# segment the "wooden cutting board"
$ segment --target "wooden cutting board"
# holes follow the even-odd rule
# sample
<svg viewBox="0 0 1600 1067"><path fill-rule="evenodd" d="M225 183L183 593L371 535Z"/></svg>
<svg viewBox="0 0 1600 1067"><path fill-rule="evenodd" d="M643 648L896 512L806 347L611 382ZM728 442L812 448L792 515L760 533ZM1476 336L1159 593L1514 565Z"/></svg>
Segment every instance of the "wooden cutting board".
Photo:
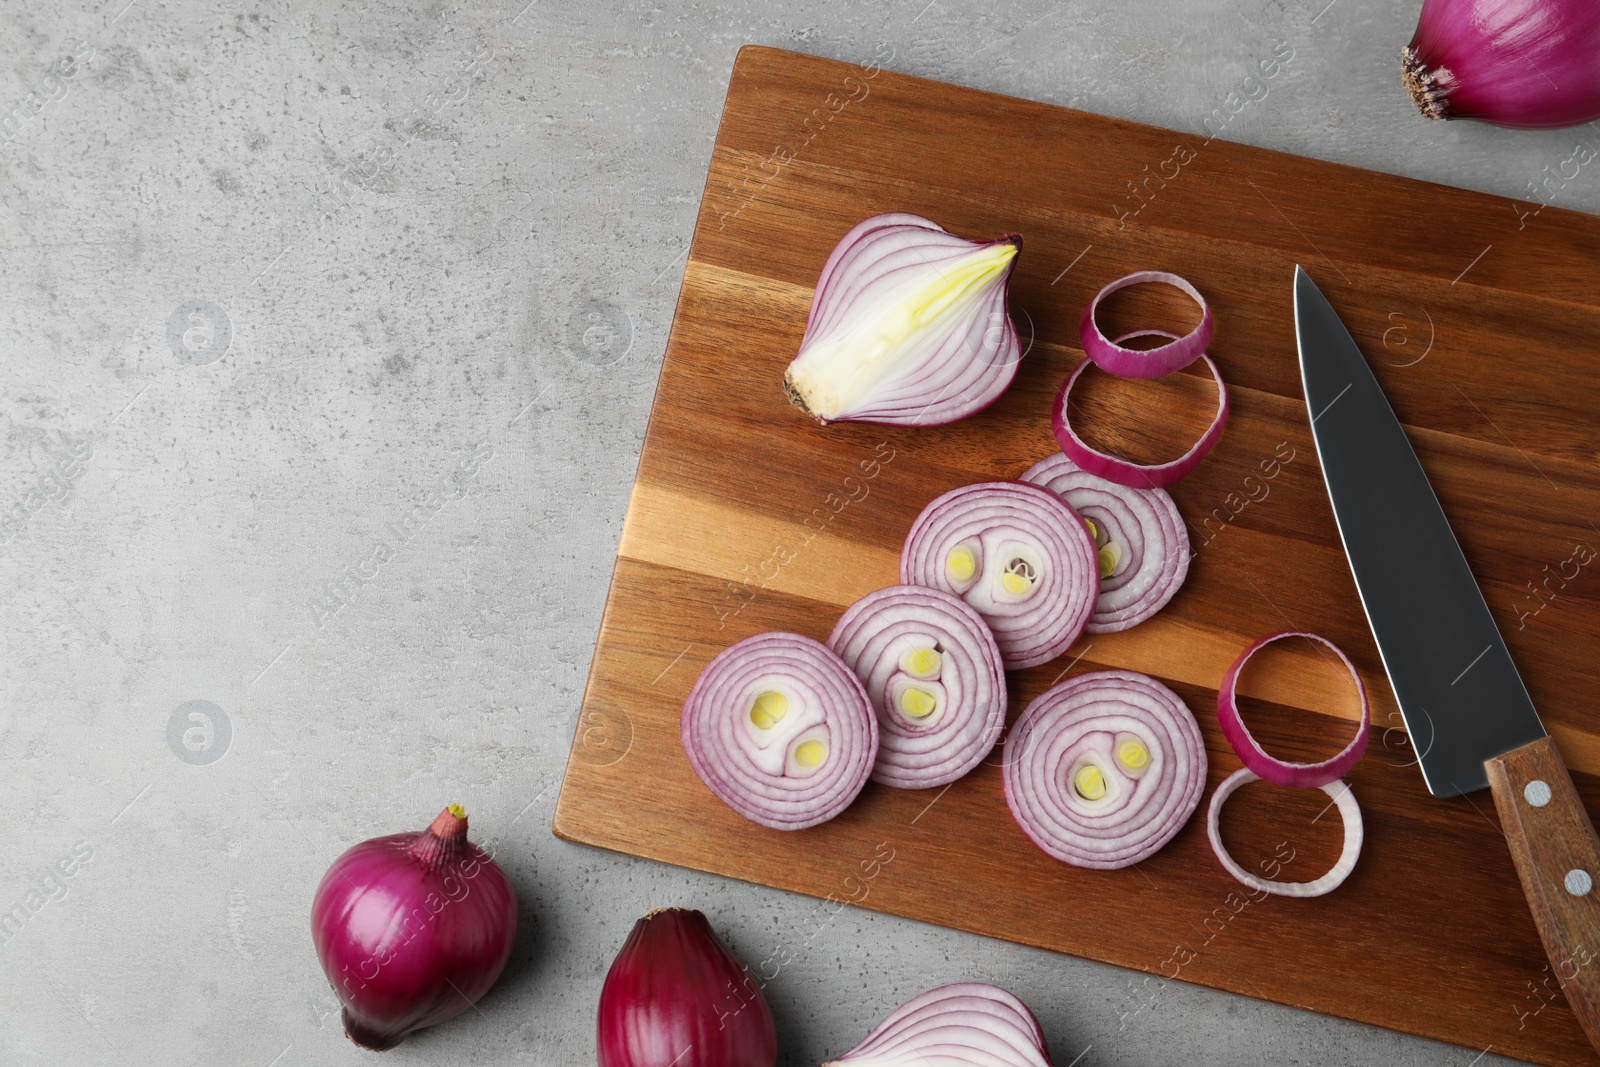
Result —
<svg viewBox="0 0 1600 1067"><path fill-rule="evenodd" d="M1291 303L1293 265L1303 263L1350 326L1404 420L1524 676L1592 812L1600 812L1600 559L1600 472L1597 468L1600 219L1520 203L772 49L746 47L735 64L554 827L560 837L1137 969L1128 1014L1175 978L1550 1064L1596 1062L1543 955L1488 795L1433 800L1416 768L1338 540L1300 397ZM1108 873L1075 869L1046 858L1016 828L1003 801L998 756L946 791L900 792L872 784L837 821L797 834L765 830L725 809L694 776L678 743L680 705L702 667L723 647L754 632L785 628L824 639L846 604L896 579L898 547L917 512L938 493L967 482L1013 477L1055 448L1047 419L1055 388L1081 357L1075 323L1091 294L1109 280L1146 267L1180 272L1206 293L1218 317L1212 352L1232 388L1233 418L1217 450L1173 492L1197 550L1186 586L1161 615L1126 633L1088 637L1057 662L1011 675L1012 715L1058 677L1117 666L1168 682L1194 710L1210 751L1210 788L1239 766L1215 725L1215 688L1232 659L1254 637L1289 628L1314 629L1348 650L1376 701L1369 754L1348 778L1366 818L1367 846L1350 881L1324 899L1251 901L1212 858L1201 811L1167 848L1137 867ZM979 416L936 430L808 423L784 401L779 380L801 337L816 275L836 241L858 220L882 211L914 211L966 237L1026 236L1012 288L1013 312L1031 348L1007 396ZM1355 716L1338 676L1310 652L1284 649L1254 676L1251 717L1268 748L1304 760L1340 746ZM1230 801L1224 830L1243 862L1293 855L1282 877L1309 880L1333 862L1341 832L1321 793L1255 785ZM1138 453L1172 448L1208 402L1191 388L1154 388L1089 404L1096 437ZM752 967L765 978L804 946L804 929Z"/></svg>

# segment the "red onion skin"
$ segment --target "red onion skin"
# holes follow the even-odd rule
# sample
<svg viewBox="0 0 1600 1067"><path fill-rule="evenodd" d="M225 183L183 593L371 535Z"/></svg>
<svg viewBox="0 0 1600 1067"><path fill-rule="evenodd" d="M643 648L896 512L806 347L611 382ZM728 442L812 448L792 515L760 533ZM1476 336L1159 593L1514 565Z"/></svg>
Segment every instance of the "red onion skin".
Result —
<svg viewBox="0 0 1600 1067"><path fill-rule="evenodd" d="M1506 127L1538 129L1578 125L1600 118L1600 5L1591 0L1425 0L1411 45L1402 51L1404 80L1420 110L1430 118L1471 118Z"/></svg>
<svg viewBox="0 0 1600 1067"><path fill-rule="evenodd" d="M716 933L700 911L672 908L653 911L636 922L606 977L598 1004L597 1067L774 1067L777 1056L776 1030L770 1009L755 978Z"/></svg>
<svg viewBox="0 0 1600 1067"><path fill-rule="evenodd" d="M374 838L348 849L328 870L317 889L312 910L312 933L321 965L344 1006L342 1017L347 1036L359 1046L378 1051L393 1047L414 1030L448 1020L470 1008L495 982L507 963L515 938L519 908L512 885L488 853L466 839L467 819L447 808L426 831Z"/></svg>

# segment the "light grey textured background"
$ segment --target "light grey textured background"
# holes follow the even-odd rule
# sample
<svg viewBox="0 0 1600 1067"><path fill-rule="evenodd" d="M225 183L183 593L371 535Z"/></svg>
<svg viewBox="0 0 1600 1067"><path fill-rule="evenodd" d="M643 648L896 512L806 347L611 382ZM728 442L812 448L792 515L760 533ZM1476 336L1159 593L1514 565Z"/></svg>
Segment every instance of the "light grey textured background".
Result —
<svg viewBox="0 0 1600 1067"><path fill-rule="evenodd" d="M528 920L509 972L472 1014L412 1038L389 1061L437 1065L589 1063L598 986L630 923L652 905L701 907L749 961L798 940L806 946L769 987L787 1065L843 1051L901 1000L938 983L968 977L1004 983L1038 1009L1062 1067L1098 1065L1471 1064L1469 1051L851 909L817 930L811 901L559 843L548 828L730 68L738 46L752 41L858 61L886 41L893 69L1195 132L1277 40L1291 42L1297 59L1227 126L1227 138L1517 197L1595 130L1533 134L1419 119L1398 85L1396 55L1415 23L1416 0L1080 2L700 3L218 3L110 0L97 6L3 0L0 10L0 322L0 811L0 911L22 904L27 920L0 939L0 1062L9 1067L146 1064L260 1067L356 1063L306 932L311 890L332 858L361 838L423 826L445 802L461 801L519 888ZM1562 206L1600 210L1600 182L1587 172L1560 191ZM76 848L91 855L54 884L46 873Z"/></svg>

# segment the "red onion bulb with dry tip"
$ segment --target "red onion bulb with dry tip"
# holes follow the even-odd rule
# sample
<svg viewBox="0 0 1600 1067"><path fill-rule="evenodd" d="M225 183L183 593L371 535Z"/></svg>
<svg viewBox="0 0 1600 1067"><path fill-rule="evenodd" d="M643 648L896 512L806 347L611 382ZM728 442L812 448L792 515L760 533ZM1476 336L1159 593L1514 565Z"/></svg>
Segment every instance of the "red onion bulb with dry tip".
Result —
<svg viewBox="0 0 1600 1067"><path fill-rule="evenodd" d="M1022 1001L1004 989L981 983L958 983L930 990L896 1009L851 1050L822 1067L1041 1067L1050 1067L1045 1038L1033 1013Z"/></svg>
<svg viewBox="0 0 1600 1067"><path fill-rule="evenodd" d="M1021 669L1047 662L1068 649L1079 637L1094 607L1099 583L1097 554L1084 523L1057 494L1020 482L986 482L956 488L932 501L914 522L901 554L900 582L925 586L958 596L982 615L993 633L1007 669Z"/></svg>
<svg viewBox="0 0 1600 1067"><path fill-rule="evenodd" d="M1003 663L993 635L980 615L954 594L918 586L892 586L872 593L853 604L838 622L827 644L859 675L879 717L879 747L872 779L891 787L917 789L944 786L970 772L994 746L1004 728L1007 694Z"/></svg>
<svg viewBox="0 0 1600 1067"><path fill-rule="evenodd" d="M650 912L636 923L605 978L599 1001L597 1045L598 1067L774 1067L777 1051L774 1021L759 984L698 911L670 907Z"/></svg>
<svg viewBox="0 0 1600 1067"><path fill-rule="evenodd" d="M988 243L965 240L916 215L893 213L871 217L850 230L833 250L818 280L802 344L783 379L791 403L823 423L849 420L902 425L938 425L966 417L995 401L1014 379L1023 351L1008 311L1008 282L1023 240L1014 233Z"/></svg>
<svg viewBox="0 0 1600 1067"><path fill-rule="evenodd" d="M502 973L512 949L519 914L515 893L501 869L485 851L467 840L468 819L460 806L450 806L425 831L377 837L354 846L334 861L315 892L311 930L320 962L343 1006L342 1019L348 1038L367 1049L384 1050L396 1046L411 1032L452 1018L470 1009Z"/></svg>
<svg viewBox="0 0 1600 1067"><path fill-rule="evenodd" d="M1063 862L1086 868L1115 869L1138 863L1164 846L1183 827L1199 802L1205 784L1207 761L1203 739L1192 713L1171 689L1144 675L1123 669L1082 674L1047 690L1026 707L1007 740L1003 779L1007 803L1020 827L1043 851Z"/></svg>
<svg viewBox="0 0 1600 1067"><path fill-rule="evenodd" d="M850 667L824 644L799 634L776 632L753 635L720 652L702 671L684 704L680 738L693 770L716 796L746 818L774 829L795 830L817 825L841 813L863 788L872 770L878 745L878 720L862 684Z"/></svg>
<svg viewBox="0 0 1600 1067"><path fill-rule="evenodd" d="M1171 600L1186 579L1191 553L1187 529L1171 497L1164 489L1127 487L1086 472L1059 452L1030 467L1020 479L1055 492L1081 517L1096 546L1100 579L1096 604L1085 629L1091 633L1115 632L1130 628L1157 613Z"/></svg>
<svg viewBox="0 0 1600 1067"><path fill-rule="evenodd" d="M1472 118L1497 125L1521 128L1548 128L1578 125L1600 118L1600 4L1592 0L1425 0L1412 42L1402 50L1403 80L1421 112L1432 119Z"/></svg>

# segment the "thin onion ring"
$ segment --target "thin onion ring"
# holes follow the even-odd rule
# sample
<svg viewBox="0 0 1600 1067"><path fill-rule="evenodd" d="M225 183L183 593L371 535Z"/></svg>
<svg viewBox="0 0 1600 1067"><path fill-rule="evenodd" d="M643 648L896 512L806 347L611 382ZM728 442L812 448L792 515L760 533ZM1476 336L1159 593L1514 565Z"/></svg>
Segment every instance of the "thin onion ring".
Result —
<svg viewBox="0 0 1600 1067"><path fill-rule="evenodd" d="M1229 417L1228 391L1217 367L1209 356L1203 353L1198 358L1206 364L1218 388L1218 405L1216 413L1206 430L1184 455L1166 463L1143 465L1124 458L1095 450L1080 438L1072 428L1068 412L1071 390L1080 377L1093 361L1085 358L1064 382L1057 394L1052 408L1052 429L1062 452L1082 469L1113 482L1134 488L1163 488L1186 477L1204 458L1220 439ZM1166 331L1144 330L1124 336L1121 340L1143 335L1174 336Z"/></svg>
<svg viewBox="0 0 1600 1067"><path fill-rule="evenodd" d="M1224 736L1247 768L1260 778L1277 785L1302 788L1321 787L1344 776L1359 760L1366 749L1371 716L1370 705L1364 684L1354 665L1336 645L1317 634L1298 631L1285 631L1262 638L1244 650L1225 675L1217 697L1218 717ZM1361 718L1355 736L1345 748L1329 759L1313 764L1284 761L1269 755L1258 743L1244 723L1238 706L1237 691L1238 678L1244 666L1253 655L1268 644L1290 637L1307 638L1325 645L1337 655L1354 680L1361 705Z"/></svg>
<svg viewBox="0 0 1600 1067"><path fill-rule="evenodd" d="M1203 354L1214 332L1214 318L1211 308L1197 289L1178 274L1161 271L1138 271L1110 283L1096 294L1084 311L1080 320L1080 338L1085 355L1108 373L1124 378L1158 378L1184 368ZM1132 285L1146 283L1166 284L1178 288L1196 301L1202 312L1201 322L1187 334L1180 336L1160 331L1161 335L1171 338L1171 343L1154 349L1142 350L1123 348L1120 343L1136 335L1129 334L1110 341L1095 322L1095 313L1102 299L1114 292ZM1155 333L1159 331L1139 331L1143 334Z"/></svg>
<svg viewBox="0 0 1600 1067"><path fill-rule="evenodd" d="M1323 876L1308 882L1286 883L1263 878L1247 871L1233 859L1224 846L1220 835L1220 812L1228 797L1241 786L1261 779L1247 768L1241 768L1222 782L1213 794L1208 811L1207 830L1212 847L1223 867L1240 882L1248 887L1281 896L1308 898L1324 895L1341 885L1356 866L1364 840L1364 826L1360 810L1351 790L1342 780L1323 784L1320 788L1332 798L1343 819L1345 836L1340 856L1332 868Z"/></svg>

